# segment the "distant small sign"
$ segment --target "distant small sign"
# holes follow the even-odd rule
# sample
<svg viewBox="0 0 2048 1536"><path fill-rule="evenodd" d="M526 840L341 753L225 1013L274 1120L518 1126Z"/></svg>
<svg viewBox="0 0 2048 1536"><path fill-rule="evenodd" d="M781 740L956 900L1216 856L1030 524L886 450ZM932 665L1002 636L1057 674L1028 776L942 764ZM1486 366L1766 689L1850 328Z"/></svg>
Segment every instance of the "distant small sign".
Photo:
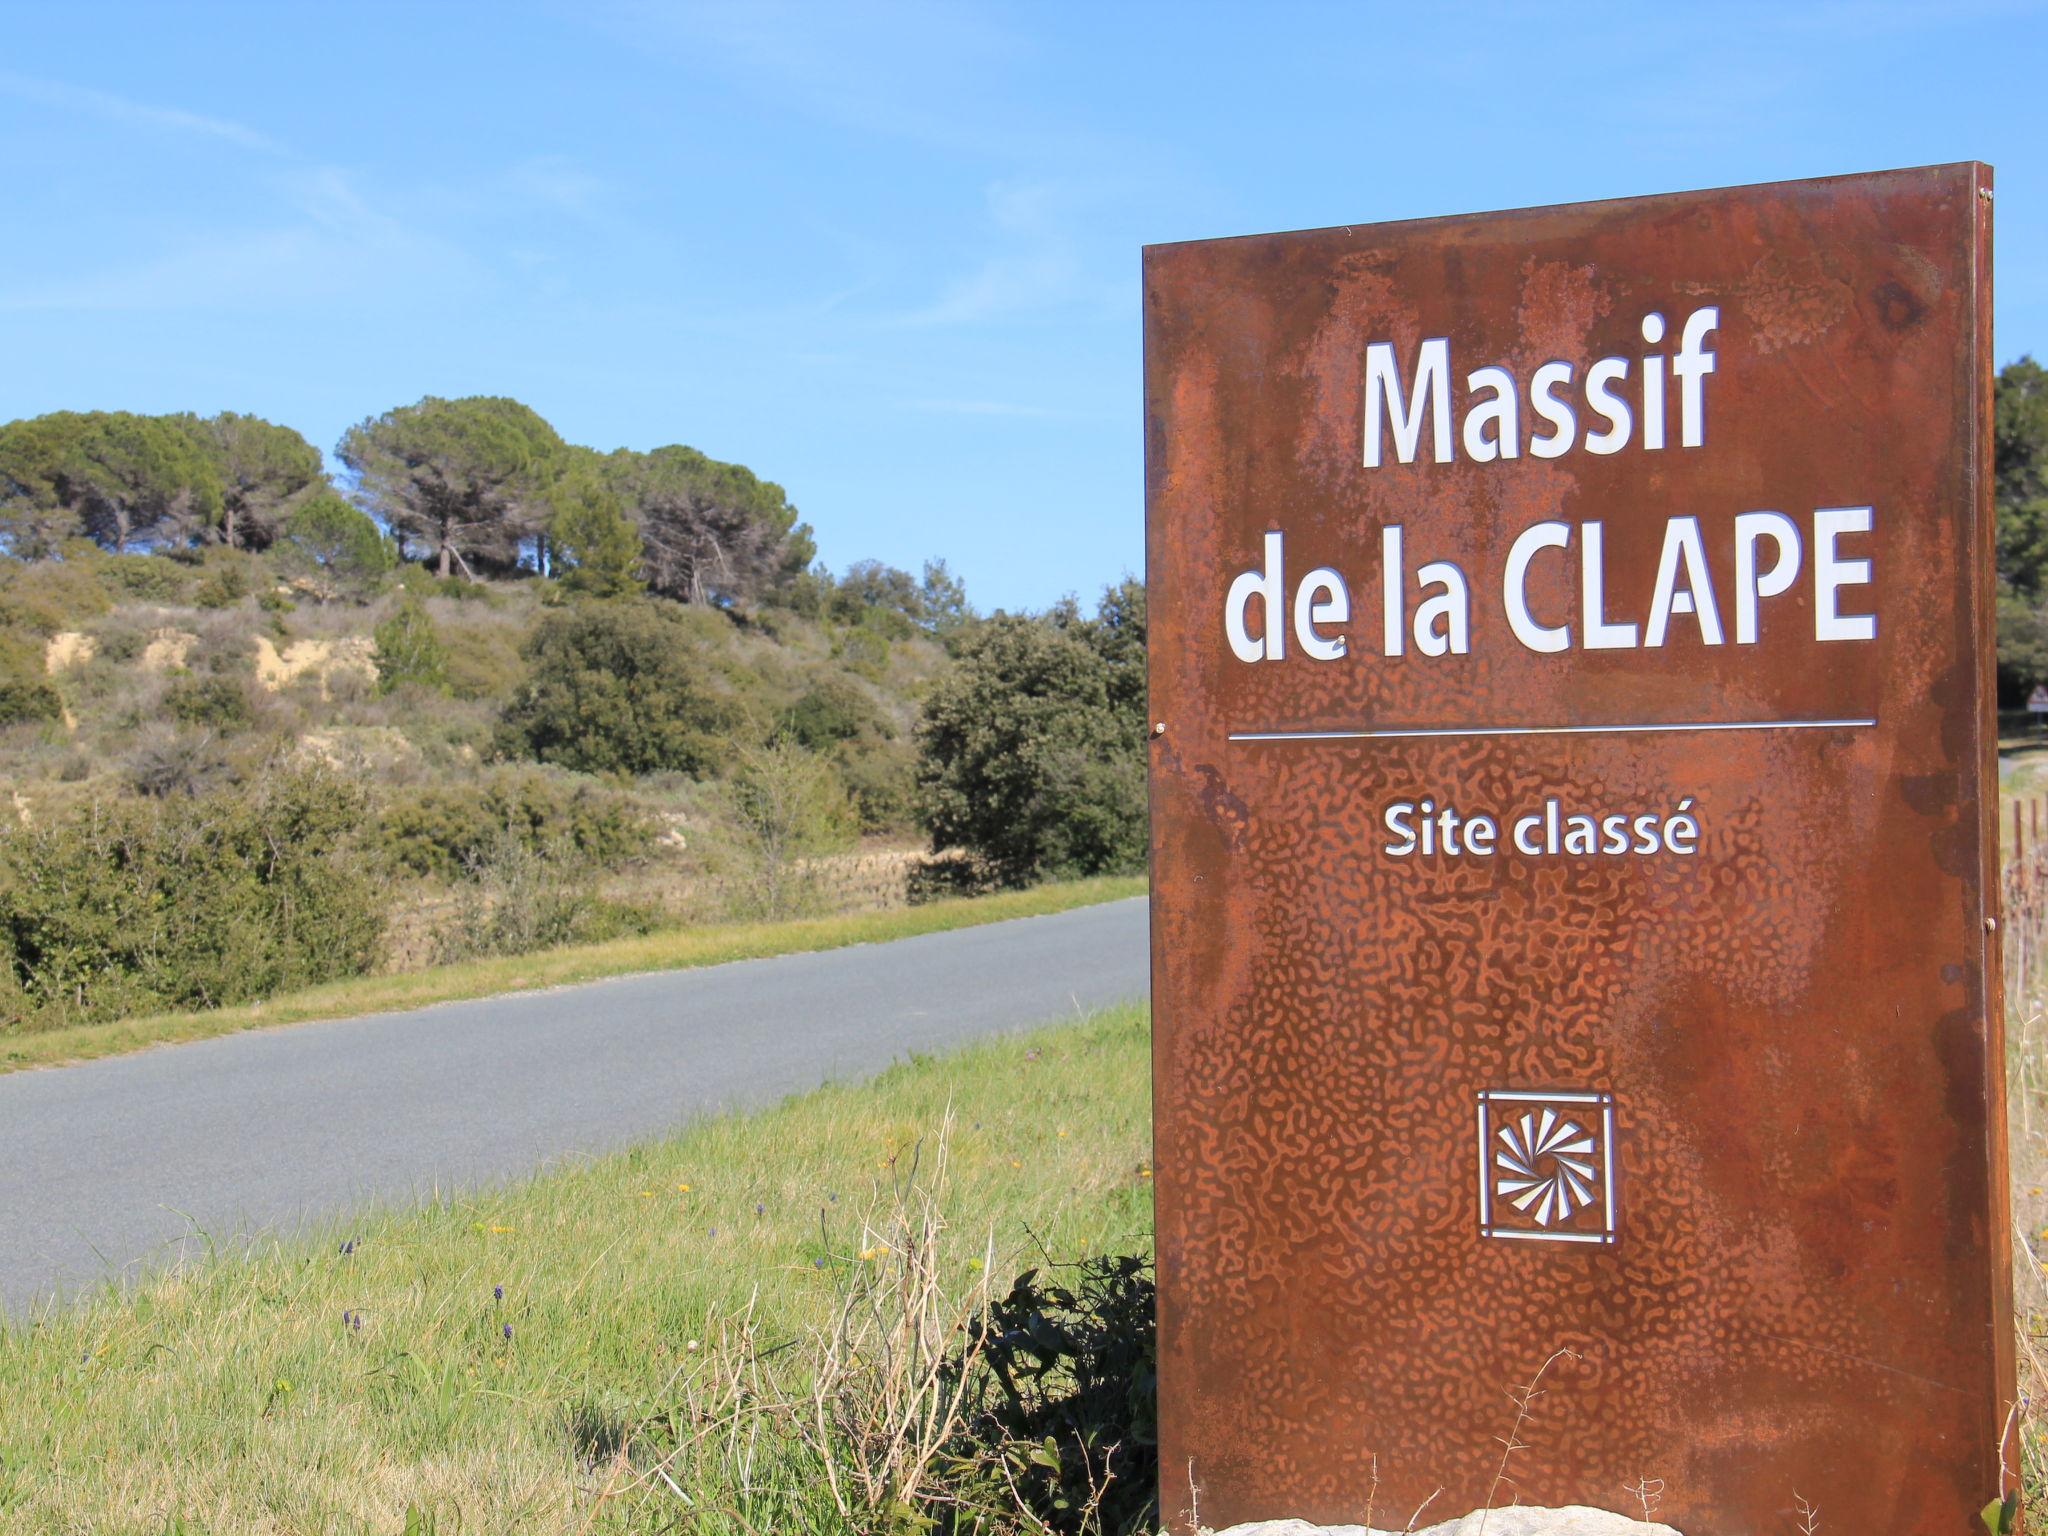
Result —
<svg viewBox="0 0 2048 1536"><path fill-rule="evenodd" d="M2028 699L2026 707L2029 712L2037 714L2048 714L2048 686L2037 686Z"/></svg>

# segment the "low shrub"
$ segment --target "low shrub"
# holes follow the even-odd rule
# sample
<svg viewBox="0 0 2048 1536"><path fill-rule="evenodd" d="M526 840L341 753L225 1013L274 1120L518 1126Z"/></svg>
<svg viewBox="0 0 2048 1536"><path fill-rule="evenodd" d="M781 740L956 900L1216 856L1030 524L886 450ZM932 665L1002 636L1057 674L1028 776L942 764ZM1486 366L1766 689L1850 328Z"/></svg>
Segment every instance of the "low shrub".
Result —
<svg viewBox="0 0 2048 1536"><path fill-rule="evenodd" d="M94 659L113 664L127 664L137 660L149 644L157 626L153 621L131 612L117 611L100 622L91 632L95 646Z"/></svg>
<svg viewBox="0 0 2048 1536"><path fill-rule="evenodd" d="M239 560L225 560L212 564L194 592L194 604L203 609L220 609L229 607L249 595L250 589L248 576Z"/></svg>
<svg viewBox="0 0 2048 1536"><path fill-rule="evenodd" d="M865 833L897 832L911 825L914 817L915 765L914 755L900 744L860 741L845 743L835 755L840 774L857 813L861 830Z"/></svg>
<svg viewBox="0 0 2048 1536"><path fill-rule="evenodd" d="M52 687L43 682L0 679L0 726L29 722L61 720L63 714L62 699Z"/></svg>
<svg viewBox="0 0 2048 1536"><path fill-rule="evenodd" d="M521 651L520 629L489 610L473 610L474 619L440 617L434 627L446 650L445 683L448 692L459 699L501 704L515 694L525 681L528 664Z"/></svg>
<svg viewBox="0 0 2048 1536"><path fill-rule="evenodd" d="M438 959L452 961L495 955L522 954L572 944L594 943L653 931L661 919L655 910L598 896L593 867L562 842L536 847L508 830L501 830L492 840L469 855L461 875L455 921L441 937Z"/></svg>
<svg viewBox="0 0 2048 1536"><path fill-rule="evenodd" d="M907 878L907 899L911 906L937 901L988 894L1000 888L1001 883L983 860L968 851L955 849L933 854L911 869Z"/></svg>
<svg viewBox="0 0 2048 1536"><path fill-rule="evenodd" d="M866 735L887 739L894 734L893 728L874 701L854 683L843 678L827 678L805 691L783 715L782 729L811 751L822 751Z"/></svg>
<svg viewBox="0 0 2048 1536"><path fill-rule="evenodd" d="M863 625L840 630L834 640L832 655L850 670L874 682L879 682L886 676L890 652L890 640L876 629Z"/></svg>
<svg viewBox="0 0 2048 1536"><path fill-rule="evenodd" d="M1065 1535L1151 1531L1157 1497L1155 1286L1147 1260L1131 1256L1092 1258L1072 1267L1072 1283L1057 1283L1033 1269L1018 1277L1007 1294L971 1321L948 1368L948 1380L965 1383L967 1407L951 1460L959 1475L1005 1487L1041 1527Z"/></svg>
<svg viewBox="0 0 2048 1536"><path fill-rule="evenodd" d="M436 786L385 808L379 834L385 853L396 867L410 874L453 879L463 874L483 852L508 835L528 852L561 846L589 866L607 870L645 851L654 831L652 822L629 797L591 783L566 782L541 771L512 769L489 774L480 783Z"/></svg>
<svg viewBox="0 0 2048 1536"><path fill-rule="evenodd" d="M141 732L134 747L125 760L124 771L131 788L139 794L156 799L195 796L217 783L226 773L227 760L213 731L174 727L158 721Z"/></svg>
<svg viewBox="0 0 2048 1536"><path fill-rule="evenodd" d="M777 919L807 914L820 908L819 860L851 845L857 823L845 789L831 763L786 737L766 746L743 749L728 787L739 835L735 845L738 866L733 905L739 915Z"/></svg>
<svg viewBox="0 0 2048 1536"><path fill-rule="evenodd" d="M387 693L405 684L435 692L447 687L448 654L423 604L410 591L404 593L390 614L375 626L373 660L378 676L378 691Z"/></svg>
<svg viewBox="0 0 2048 1536"><path fill-rule="evenodd" d="M226 733L245 728L254 717L246 685L236 676L216 676L182 678L166 689L163 706L171 718L185 725Z"/></svg>
<svg viewBox="0 0 2048 1536"><path fill-rule="evenodd" d="M124 554L104 556L103 572L106 583L127 598L154 603L177 603L183 598L192 580L192 573L186 566L163 555L149 554Z"/></svg>
<svg viewBox="0 0 2048 1536"><path fill-rule="evenodd" d="M44 675L44 643L41 637L22 629L0 626L0 680L23 682L41 681Z"/></svg>
<svg viewBox="0 0 2048 1536"><path fill-rule="evenodd" d="M78 627L110 608L114 597L100 575L108 561L88 540L66 543L61 558L26 562L0 558L0 624L17 625L43 636Z"/></svg>
<svg viewBox="0 0 2048 1536"><path fill-rule="evenodd" d="M269 771L254 783L179 801L96 800L61 818L0 830L0 961L12 978L0 991L0 1028L36 1030L154 1011L225 1005L369 970L377 956L383 925L384 891L360 838L368 797L360 784L317 766Z"/></svg>

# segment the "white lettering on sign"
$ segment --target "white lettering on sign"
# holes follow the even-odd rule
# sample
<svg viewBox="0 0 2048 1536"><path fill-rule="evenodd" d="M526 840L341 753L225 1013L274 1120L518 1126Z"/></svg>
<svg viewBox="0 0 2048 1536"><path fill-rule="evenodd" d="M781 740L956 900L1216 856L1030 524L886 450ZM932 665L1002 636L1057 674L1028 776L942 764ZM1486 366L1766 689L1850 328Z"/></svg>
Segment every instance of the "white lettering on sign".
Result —
<svg viewBox="0 0 2048 1536"><path fill-rule="evenodd" d="M1817 509L1808 516L1809 538L1792 518L1775 511L1746 511L1711 526L1694 514L1664 520L1656 575L1646 590L1620 591L1608 579L1608 531L1602 522L1541 521L1521 530L1508 547L1498 587L1502 615L1513 639L1532 652L1658 649L1682 640L1714 648L1728 642L1730 613L1735 644L1758 644L1766 603L1793 590L1810 542L1813 638L1820 643L1875 639L1876 616L1853 610L1853 589L1872 583L1872 560L1850 553L1843 540L1874 530L1871 506ZM1264 534L1262 565L1236 574L1226 594L1224 621L1231 652L1242 662L1283 660L1289 617L1302 654L1315 661L1335 661L1350 654L1351 595L1345 576L1330 566L1317 567L1290 584L1282 530ZM1380 654L1400 657L1410 648L1427 657L1466 656L1472 647L1472 588L1462 566L1440 558L1406 570L1404 528L1389 524L1380 535ZM1578 596L1539 613L1530 592L1545 577L1560 577ZM1733 566L1732 590L1725 598L1715 585L1708 559L1710 541L1719 541Z"/></svg>
<svg viewBox="0 0 2048 1536"><path fill-rule="evenodd" d="M1508 635L1532 653L1654 650L1673 645L1759 645L1771 602L1807 587L1816 643L1868 642L1878 633L1867 592L1875 573L1868 542L1878 515L1871 505L1843 505L1792 515L1773 509L1686 510L1661 521L1539 520L1514 533L1497 571L1478 570L1455 551L1416 551L1401 523L1380 528L1378 655L1462 658L1473 651L1475 593L1496 595ZM1368 341L1363 368L1363 467L1464 460L1485 466L1529 456L1550 461L1574 453L1665 452L1674 416L1678 449L1701 449L1706 441L1706 381L1718 366L1708 342L1720 326L1719 306L1704 305L1687 312L1668 354L1666 315L1652 311L1640 319L1643 354L1541 362L1524 382L1508 364L1489 363L1464 374L1459 390L1449 337L1425 337L1406 360L1393 341ZM1265 532L1258 565L1236 573L1226 592L1223 625L1232 654L1245 663L1286 661L1290 629L1300 657L1332 663L1373 649L1370 628L1355 633L1352 591L1345 571L1325 564L1290 579L1284 529ZM1622 538L1659 537L1656 574L1647 589L1629 590L1609 578L1609 546Z"/></svg>
<svg viewBox="0 0 2048 1536"><path fill-rule="evenodd" d="M1510 850L1528 857L1654 855L1692 856L1698 849L1700 826L1692 811L1694 797L1686 796L1669 810L1616 811L1569 808L1557 797L1546 798L1540 808L1499 818L1487 813L1468 813L1430 798L1394 801L1385 807L1381 821L1390 837L1381 850L1389 857L1490 857Z"/></svg>
<svg viewBox="0 0 2048 1536"><path fill-rule="evenodd" d="M1513 371L1502 363L1481 366L1465 376L1461 426L1453 435L1451 381L1454 375L1449 338L1433 337L1419 342L1406 384L1394 342L1369 341L1365 351L1363 467L1380 468L1391 439L1394 463L1413 464L1421 452L1426 428L1431 456L1439 464L1453 462L1455 440L1469 460L1484 463L1517 458L1521 452L1522 390ZM1528 451L1538 458L1558 458L1580 445L1595 455L1613 454L1628 446L1640 427L1641 447L1652 452L1665 448L1667 358L1651 352L1638 361L1624 356L1601 357L1586 366L1581 391L1585 404L1604 426L1579 441L1577 415L1567 395L1578 378L1574 362L1549 360L1533 371L1528 388L1529 415L1542 421L1548 430L1529 439ZM1701 448L1705 439L1704 378L1715 371L1715 355L1705 344L1719 324L1718 306L1692 310L1682 325L1677 353L1668 359L1668 372L1678 383L1679 443L1684 448ZM1640 322L1643 341L1654 347L1666 338L1665 316L1651 312ZM1632 369L1641 382L1630 388Z"/></svg>

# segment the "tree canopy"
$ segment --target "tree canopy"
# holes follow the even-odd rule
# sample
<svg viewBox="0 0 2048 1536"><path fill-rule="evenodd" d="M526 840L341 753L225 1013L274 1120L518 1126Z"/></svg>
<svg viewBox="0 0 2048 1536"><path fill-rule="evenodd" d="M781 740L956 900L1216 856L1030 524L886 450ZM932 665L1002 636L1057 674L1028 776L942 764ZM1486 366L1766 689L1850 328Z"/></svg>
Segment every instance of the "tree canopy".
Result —
<svg viewBox="0 0 2048 1536"><path fill-rule="evenodd" d="M500 751L586 772L640 774L669 770L701 774L718 756L720 738L732 725L732 711L709 687L679 614L642 602L581 604L545 618L521 648L530 665L528 680L503 713L498 738Z"/></svg>
<svg viewBox="0 0 2048 1536"><path fill-rule="evenodd" d="M1998 640L2000 691L2007 703L2016 705L2030 688L2048 680L2048 540L2048 371L2027 355L2001 369L1994 388L1993 457L1998 579Z"/></svg>
<svg viewBox="0 0 2048 1536"><path fill-rule="evenodd" d="M580 462L561 477L554 498L555 510L549 524L550 545L564 588L577 594L606 598L624 596L642 589L641 569L642 549L638 530L622 511L618 497L605 480L592 453L577 449Z"/></svg>
<svg viewBox="0 0 2048 1536"><path fill-rule="evenodd" d="M276 547L279 570L308 589L322 603L344 598L360 599L369 596L393 565L393 552L383 535L367 515L330 491L298 506L284 522Z"/></svg>
<svg viewBox="0 0 2048 1536"><path fill-rule="evenodd" d="M0 510L9 551L29 559L48 554L65 538L86 536L117 553L162 542L183 543L218 516L222 503L220 480L211 457L186 418L145 416L124 412L58 412L0 425Z"/></svg>
<svg viewBox="0 0 2048 1536"><path fill-rule="evenodd" d="M622 448L605 457L601 468L606 482L640 533L644 577L649 590L680 601L748 606L809 565L816 545L781 486L761 479L744 466L717 461L690 447L670 445L642 453Z"/></svg>
<svg viewBox="0 0 2048 1536"><path fill-rule="evenodd" d="M548 495L563 467L565 447L555 430L530 407L506 397L472 397L450 400L431 396L364 421L346 432L335 452L354 477L357 498L392 530L406 556L425 553L445 579L459 570L470 577L509 574L519 567L525 545L541 531L551 510Z"/></svg>
<svg viewBox="0 0 2048 1536"><path fill-rule="evenodd" d="M958 846L973 851L1002 883L1019 884L1054 875L1085 875L1136 869L1145 857L1144 600L1142 585L1130 580L1107 593L1092 620L1070 603L1043 619L998 615L965 631L957 645L958 666L932 686L918 729L920 799L935 851Z"/></svg>
<svg viewBox="0 0 2048 1536"><path fill-rule="evenodd" d="M207 419L186 418L204 451L211 457L220 489L219 520L202 530L202 535L232 547L263 548L274 542L281 524L292 509L328 485L320 453L295 430L251 415L226 411Z"/></svg>

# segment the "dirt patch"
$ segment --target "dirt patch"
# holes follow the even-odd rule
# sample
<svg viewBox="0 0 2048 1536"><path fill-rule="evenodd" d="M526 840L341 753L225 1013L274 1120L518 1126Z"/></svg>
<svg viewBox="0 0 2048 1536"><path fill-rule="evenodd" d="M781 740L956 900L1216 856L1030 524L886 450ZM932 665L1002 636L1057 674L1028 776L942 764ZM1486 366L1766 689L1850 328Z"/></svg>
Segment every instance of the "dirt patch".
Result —
<svg viewBox="0 0 2048 1536"><path fill-rule="evenodd" d="M78 631L63 631L52 635L46 643L43 660L46 674L52 675L88 664L98 651L97 640L92 636Z"/></svg>
<svg viewBox="0 0 2048 1536"><path fill-rule="evenodd" d="M173 628L163 628L154 631L139 658L140 666L146 671L161 673L183 668L199 638L195 634Z"/></svg>
<svg viewBox="0 0 2048 1536"><path fill-rule="evenodd" d="M312 678L319 683L322 699L328 698L332 683L347 676L372 687L377 680L373 640L364 636L349 636L331 640L305 639L292 642L280 651L267 635L255 638L256 658L255 669L258 685L274 693L304 678Z"/></svg>

